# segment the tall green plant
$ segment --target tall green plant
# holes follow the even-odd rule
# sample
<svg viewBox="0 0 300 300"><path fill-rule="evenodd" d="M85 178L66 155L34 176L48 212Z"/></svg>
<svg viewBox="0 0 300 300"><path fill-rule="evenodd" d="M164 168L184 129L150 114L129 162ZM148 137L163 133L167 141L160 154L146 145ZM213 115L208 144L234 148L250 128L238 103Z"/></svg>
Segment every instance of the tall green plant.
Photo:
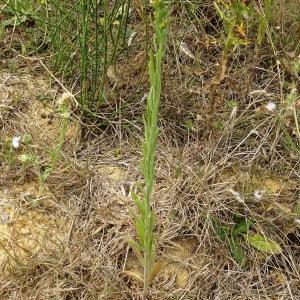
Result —
<svg viewBox="0 0 300 300"><path fill-rule="evenodd" d="M132 216L138 239L138 243L134 241L129 241L144 270L144 295L146 296L148 293L149 286L156 272L155 257L156 256L154 231L155 221L154 213L152 208L151 199L154 185L156 152L159 129L158 128L158 116L161 93L161 66L167 38L168 11L163 0L155 0L151 2L154 9L154 27L155 31L154 40L154 45L155 51L150 51L149 74L151 86L147 100L146 113L144 119L144 127L145 133L143 145L143 156L141 166L141 170L145 180L145 185L142 198L134 193L132 194L139 213L132 212Z"/></svg>

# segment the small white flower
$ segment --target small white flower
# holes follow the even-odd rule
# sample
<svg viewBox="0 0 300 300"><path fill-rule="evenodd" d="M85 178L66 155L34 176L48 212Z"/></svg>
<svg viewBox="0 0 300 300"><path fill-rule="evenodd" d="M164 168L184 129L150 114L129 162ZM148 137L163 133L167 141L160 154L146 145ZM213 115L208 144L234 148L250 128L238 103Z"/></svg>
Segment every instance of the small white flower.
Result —
<svg viewBox="0 0 300 300"><path fill-rule="evenodd" d="M10 220L10 216L7 214L2 214L0 218L0 223L3 224L8 224Z"/></svg>
<svg viewBox="0 0 300 300"><path fill-rule="evenodd" d="M255 199L259 201L263 199L265 191L263 190L255 190L254 195Z"/></svg>
<svg viewBox="0 0 300 300"><path fill-rule="evenodd" d="M12 144L13 148L18 149L20 147L21 137L17 136L16 136L12 138Z"/></svg>
<svg viewBox="0 0 300 300"><path fill-rule="evenodd" d="M270 102L265 106L267 110L268 111L272 113L275 111L277 106L276 103L272 102Z"/></svg>
<svg viewBox="0 0 300 300"><path fill-rule="evenodd" d="M182 42L180 44L180 51L190 58L193 59L195 59L195 56L194 55L188 47L186 43Z"/></svg>

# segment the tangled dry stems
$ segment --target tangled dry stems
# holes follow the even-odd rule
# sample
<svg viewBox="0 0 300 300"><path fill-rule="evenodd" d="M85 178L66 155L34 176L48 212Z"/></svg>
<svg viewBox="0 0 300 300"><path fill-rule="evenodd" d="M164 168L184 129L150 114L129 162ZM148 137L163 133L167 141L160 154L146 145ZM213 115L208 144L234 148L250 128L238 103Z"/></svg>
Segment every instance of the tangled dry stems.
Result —
<svg viewBox="0 0 300 300"><path fill-rule="evenodd" d="M173 44L169 45L164 71L168 75L163 88L161 135L159 148L154 207L157 219L158 257L166 264L151 289L151 297L157 299L300 299L300 292L298 284L300 278L299 229L283 208L292 211L299 195L299 160L283 144L283 134L279 127L277 116L260 110L269 99L278 102L280 111L287 91L282 89L282 80L287 71L270 59L268 47L258 55L248 49L240 49L228 59L227 70L228 76L218 86L217 93L211 96L208 83L219 71L222 46L218 38L209 35L197 41L197 33L194 27L184 28L184 23L171 27L171 38ZM134 233L128 212L133 205L129 195L130 188L139 178L141 123L137 118L143 110L144 104L141 100L147 88L141 70L136 71L131 64L129 74L136 81L128 81L114 93L119 93L119 99L129 99L129 105L123 105L127 100L113 100L101 112L105 127L100 132L92 126L83 126L81 143L76 151L69 151L66 143L64 158L53 173L48 184L52 206L46 201L37 208L45 214L54 216L61 224L56 236L46 238L47 242L23 266L13 263L5 265L7 271L0 283L1 294L4 298L19 299L137 299L142 296L140 283L123 272L129 270L140 271L126 242ZM228 246L213 233L210 217L215 216L228 226L233 224L232 218L236 213L255 219L257 229L278 242L285 252L279 256L266 256L244 244L249 262L246 268L240 268L231 257ZM1 143L4 137L31 131L25 123L27 105L37 96L40 74L29 79L37 83L30 96L21 93L19 103L9 102L4 105L14 108L1 113ZM266 179L272 179L278 186L262 202L255 202L252 189L265 187ZM184 37L190 48L201 58L194 62L179 55L176 35ZM14 167L1 174L1 189L10 188L21 173L19 167ZM221 120L222 130L212 127L207 114L212 96L217 99L214 120ZM227 106L228 100L238 103L236 115L230 117L232 109ZM44 145L36 138L37 153L44 157ZM239 202L228 189L239 191L245 202ZM33 181L36 175L28 168L24 181ZM18 201L15 206L26 211L34 209ZM268 94L249 95L253 91L266 90ZM45 93L58 87L46 83ZM290 50L283 46L278 52L283 56ZM111 114L114 107L122 109L120 114ZM187 128L187 121L192 121L193 128ZM142 84L136 89L137 81ZM291 79L288 73L285 80ZM14 192L17 199L20 193ZM179 32L172 28L181 28ZM136 53L131 56L133 62Z"/></svg>

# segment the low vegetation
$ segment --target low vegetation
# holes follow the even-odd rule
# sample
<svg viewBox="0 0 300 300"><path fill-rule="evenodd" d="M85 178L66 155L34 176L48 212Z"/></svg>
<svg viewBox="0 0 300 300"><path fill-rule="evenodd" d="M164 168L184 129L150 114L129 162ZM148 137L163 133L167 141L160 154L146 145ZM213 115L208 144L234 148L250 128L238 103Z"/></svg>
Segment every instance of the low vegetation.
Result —
<svg viewBox="0 0 300 300"><path fill-rule="evenodd" d="M0 167L0 258L1 272L0 295L5 299L299 299L300 261L300 180L300 61L299 0L142 1L138 0L38 0L0 0Z"/></svg>

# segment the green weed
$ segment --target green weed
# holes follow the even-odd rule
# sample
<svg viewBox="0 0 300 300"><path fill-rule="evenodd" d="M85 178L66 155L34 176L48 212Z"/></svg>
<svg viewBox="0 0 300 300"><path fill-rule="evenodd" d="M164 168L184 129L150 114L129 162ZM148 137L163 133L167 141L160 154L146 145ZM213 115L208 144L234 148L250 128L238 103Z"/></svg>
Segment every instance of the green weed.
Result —
<svg viewBox="0 0 300 300"><path fill-rule="evenodd" d="M2 145L1 150L1 159L4 163L10 167L12 167L15 163L16 162L15 155L15 150L14 150L10 139L6 139Z"/></svg>
<svg viewBox="0 0 300 300"><path fill-rule="evenodd" d="M235 261L242 267L246 265L247 261L247 257L242 248L241 243L240 237L243 235L248 235L250 229L254 222L238 216L235 216L235 225L231 227L222 225L220 221L216 218L212 218L212 223L213 229L217 236L223 241L227 241L229 246L230 252Z"/></svg>
<svg viewBox="0 0 300 300"><path fill-rule="evenodd" d="M280 254L282 250L280 246L276 242L271 239L264 236L258 233L251 234L250 231L255 225L255 221L251 219L247 219L241 216L235 215L233 219L235 223L233 226L228 226L222 225L218 219L214 218L211 219L213 229L215 233L222 241L226 241L229 246L230 252L234 260L242 267L246 266L247 260L247 256L242 246L242 238L253 248L262 252L266 254Z"/></svg>
<svg viewBox="0 0 300 300"><path fill-rule="evenodd" d="M129 242L133 249L138 259L144 270L144 295L147 297L149 286L156 273L159 265L154 263L156 254L154 230L155 222L155 217L152 208L151 199L154 186L156 152L158 136L158 116L161 92L161 67L167 36L168 13L163 0L151 1L154 9L154 26L155 30L154 41L155 52L150 51L149 74L151 86L147 101L146 113L144 119L145 133L143 147L143 156L141 166L142 173L145 180L145 186L142 199L137 194L132 193L133 199L137 207L139 214L132 212L132 217L138 238L138 243L134 241Z"/></svg>
<svg viewBox="0 0 300 300"><path fill-rule="evenodd" d="M16 27L23 24L27 21L33 18L36 12L36 10L32 4L32 1L26 0L22 1L16 0L7 0L9 1L4 1L5 5L2 9L3 14L7 15L5 20L1 22L1 26L3 27L12 26Z"/></svg>
<svg viewBox="0 0 300 300"><path fill-rule="evenodd" d="M215 1L214 4L215 9L223 23L225 33L224 44L224 50L223 50L225 57L228 55L229 51L238 46L247 45L248 43L244 26L246 18L250 16L253 12L251 6L248 6L243 3L239 1L233 1L229 3L224 1Z"/></svg>

